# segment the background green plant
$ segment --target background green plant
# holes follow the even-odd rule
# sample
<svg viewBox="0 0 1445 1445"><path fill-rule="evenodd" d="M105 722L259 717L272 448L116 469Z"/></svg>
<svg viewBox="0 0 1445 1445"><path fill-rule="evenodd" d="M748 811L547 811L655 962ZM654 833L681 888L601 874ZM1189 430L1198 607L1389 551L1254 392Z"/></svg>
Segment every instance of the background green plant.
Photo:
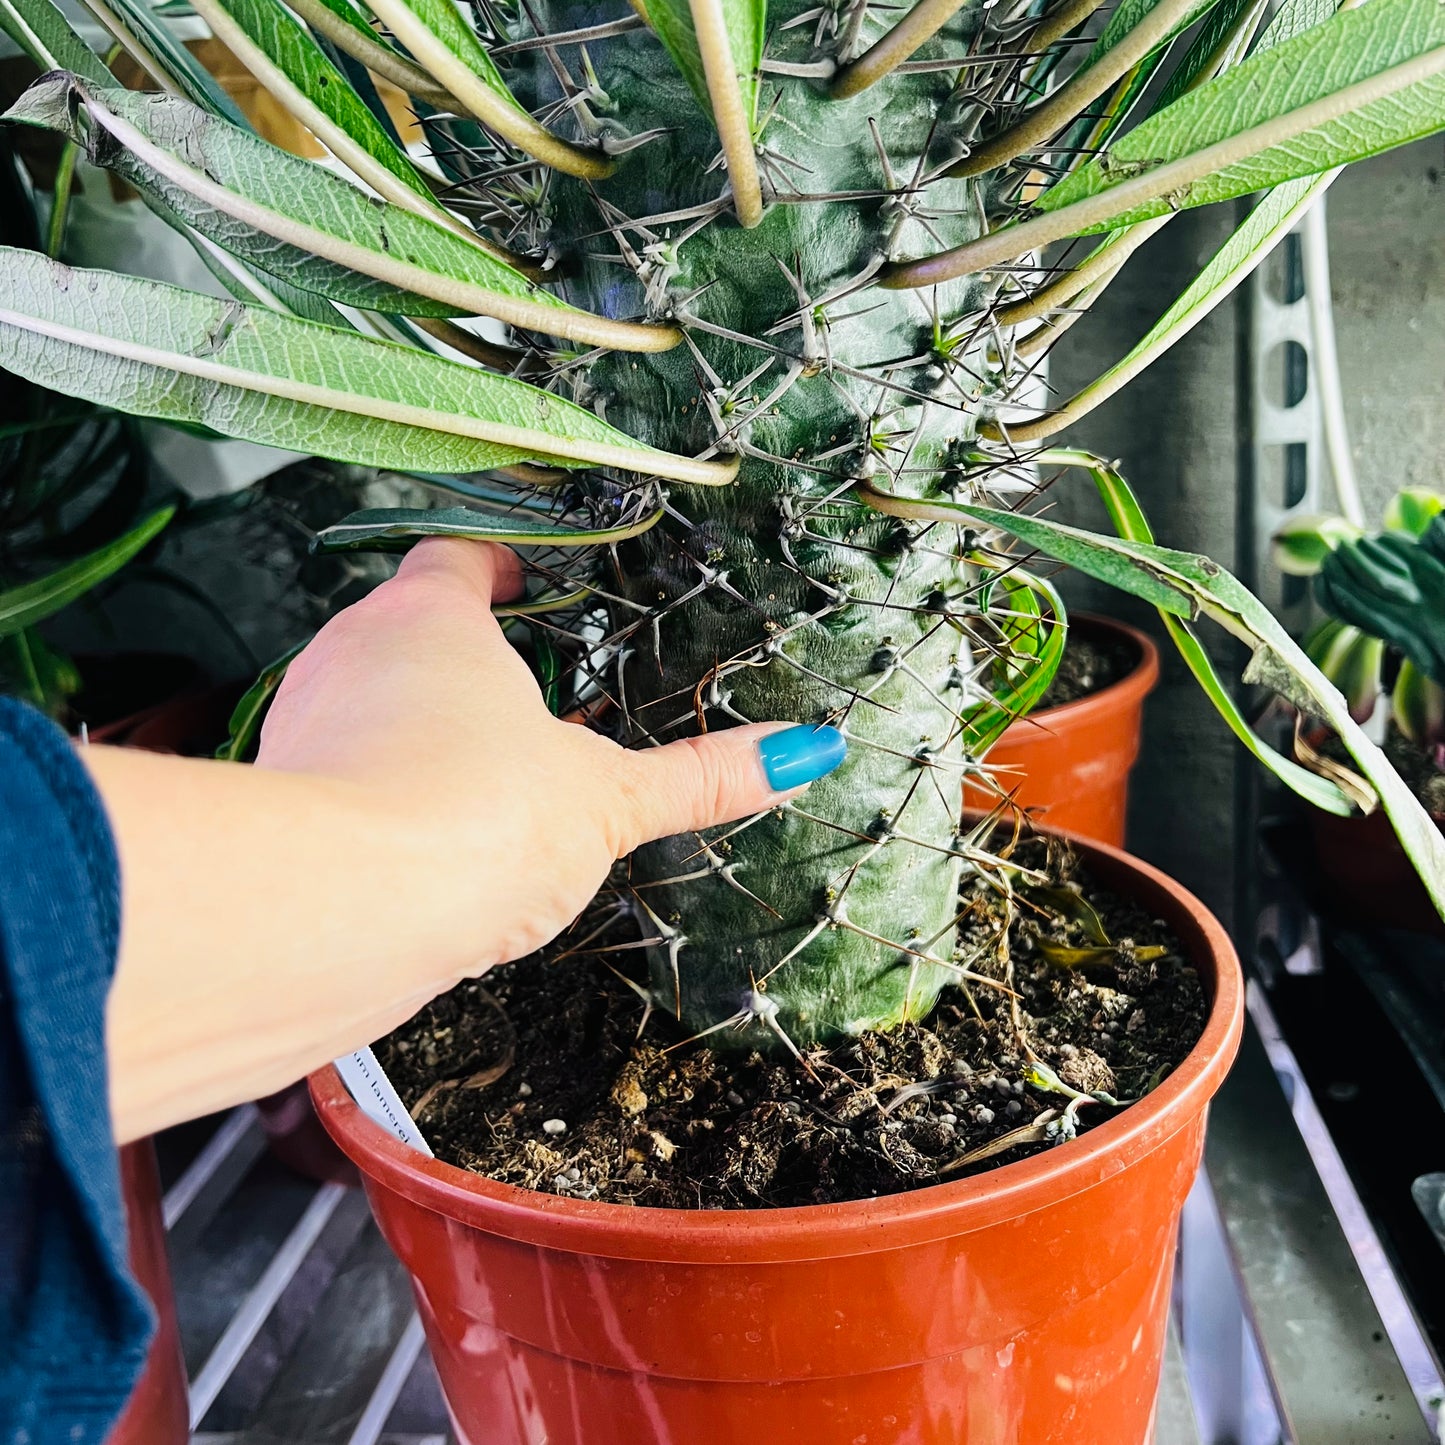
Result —
<svg viewBox="0 0 1445 1445"><path fill-rule="evenodd" d="M12 370L135 414L426 477L470 508L343 520L321 545L394 547L432 531L503 537L524 548L543 589L521 619L558 709L587 708L635 746L762 716L834 723L849 733L850 762L801 801L709 836L665 840L631 860L631 904L651 941L654 995L699 1030L735 1021L737 1038L795 1043L920 1015L969 962L954 936L959 872L997 862L958 821L959 785L1009 718L1038 699L1057 660L1058 599L1006 540L1010 535L1154 602L1227 722L1288 783L1339 813L1377 796L1445 909L1445 844L1326 681L1255 600L1210 560L1155 546L1127 486L1098 458L1053 457L1094 475L1122 537L1110 541L1005 509L1048 439L1142 369L1236 287L1340 166L1445 127L1445 10L1433 0L1374 0L1355 11L1290 0L1261 32L1263 6L1226 0L1130 0L1095 35L1084 4L922 2L911 10L798 0L645 0L633 13L560 0L457 11L442 0L305 0L196 0L213 29L372 195L257 138L140 0L95 0L94 14L155 82L154 96L124 94L48 0L0 0L0 20L45 72L9 119L55 132L124 178L195 245L235 299L202 296L106 272L70 272L23 248L1 255L0 360ZM1038 359L1116 277L1139 244L1181 209L1257 192L1261 199L1142 344L1074 398L1037 410ZM1253 676L1336 727L1366 777L1350 793L1255 738L1188 628L1202 613L1250 644ZM435 167L407 153L363 68L409 92ZM1084 234L1101 240L1068 271L1040 273L1037 248ZM252 729L265 687L244 708Z"/></svg>
<svg viewBox="0 0 1445 1445"><path fill-rule="evenodd" d="M1381 531L1369 533L1338 516L1299 517L1280 530L1273 548L1280 568L1291 575L1315 577L1315 595L1326 616L1305 640L1305 650L1347 698L1352 715L1361 722L1373 717L1382 694L1388 687L1391 719L1406 738L1431 752L1437 767L1445 769L1445 497L1426 488L1404 488L1387 504Z"/></svg>
<svg viewBox="0 0 1445 1445"><path fill-rule="evenodd" d="M73 660L46 643L37 626L114 575L155 540L174 516L174 506L153 506L150 469L134 423L126 416L101 410L28 381L13 380L0 390L0 688L59 716L82 684ZM44 229L7 133L0 133L0 242L54 254L63 234L71 168L65 164Z"/></svg>

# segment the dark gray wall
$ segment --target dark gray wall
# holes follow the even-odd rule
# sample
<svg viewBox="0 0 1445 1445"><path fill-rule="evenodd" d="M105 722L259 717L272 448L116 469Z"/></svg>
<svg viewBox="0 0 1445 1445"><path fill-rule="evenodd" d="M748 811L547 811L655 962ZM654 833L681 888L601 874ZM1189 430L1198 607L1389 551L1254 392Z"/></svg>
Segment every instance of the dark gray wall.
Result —
<svg viewBox="0 0 1445 1445"><path fill-rule="evenodd" d="M1445 138L1436 137L1352 168L1329 191L1332 279L1343 388L1356 466L1367 505L1375 513L1399 486L1410 483L1445 490Z"/></svg>

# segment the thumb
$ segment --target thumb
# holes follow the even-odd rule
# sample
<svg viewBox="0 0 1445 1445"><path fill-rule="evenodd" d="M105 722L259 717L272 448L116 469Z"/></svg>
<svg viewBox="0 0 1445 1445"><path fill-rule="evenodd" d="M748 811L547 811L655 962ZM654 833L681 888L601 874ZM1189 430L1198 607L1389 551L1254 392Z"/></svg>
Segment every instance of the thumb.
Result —
<svg viewBox="0 0 1445 1445"><path fill-rule="evenodd" d="M845 759L845 735L831 726L768 723L738 727L689 738L650 750L628 752L627 791L631 805L626 851L664 836L701 829L756 814L801 791L804 786L834 770Z"/></svg>

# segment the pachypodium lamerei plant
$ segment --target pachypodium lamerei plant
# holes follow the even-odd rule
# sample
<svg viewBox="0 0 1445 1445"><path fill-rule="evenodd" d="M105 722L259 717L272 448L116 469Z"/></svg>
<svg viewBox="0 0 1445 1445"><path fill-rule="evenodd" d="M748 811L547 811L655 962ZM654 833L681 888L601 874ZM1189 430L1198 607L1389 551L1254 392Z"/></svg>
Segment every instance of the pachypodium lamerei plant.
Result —
<svg viewBox="0 0 1445 1445"><path fill-rule="evenodd" d="M1363 723L1376 715L1388 688L1390 719L1405 737L1430 753L1438 767L1445 771L1445 496L1424 488L1405 488L1388 503L1380 532L1369 533L1337 515L1291 519L1276 535L1274 553L1282 572L1315 578L1315 597L1326 616L1304 641L1305 650L1347 698L1354 718Z"/></svg>
<svg viewBox="0 0 1445 1445"><path fill-rule="evenodd" d="M661 842L631 860L631 896L654 946L653 995L695 1029L790 1046L921 1015L963 967L954 945L959 870L988 859L958 825L959 781L1006 723L1040 696L1060 648L1058 600L1002 547L1007 532L1156 602L1233 727L1286 778L1345 811L1343 794L1249 735L1186 624L1204 611L1250 641L1262 676L1329 713L1343 706L1253 598L1207 560L1154 547L1122 481L1093 459L1036 447L1123 383L1229 293L1345 163L1445 127L1445 10L1434 0L1380 0L1336 14L1330 0L1290 0L1264 29L1265 0L1128 0L1092 26L1097 0L919 0L910 9L846 0L633 0L633 8L570 1L192 0L213 31L332 152L329 169L261 142L141 0L96 2L93 13L155 80L158 94L123 93L47 0L0 0L0 18L46 73L9 112L11 122L49 129L125 179L193 240L234 299L215 299L13 251L0 258L0 364L109 405L319 454L421 474L480 506L352 517L321 537L322 547L396 546L440 532L523 544L549 587L524 608L559 707L611 705L608 723L635 746L753 718L832 722L849 735L849 763L800 802L712 835ZM1176 210L1257 192L1265 197L1144 342L1078 397L1037 416L1028 411L1046 349ZM1089 468L1110 497L1124 540L1101 539L1008 509L1041 458ZM1412 848L1445 881L1438 836L1347 715L1343 734ZM428 141L429 160L404 150L375 81L406 91ZM1040 264L1041 247L1082 235L1102 239L1065 269ZM460 320L480 315L508 329L484 338Z"/></svg>

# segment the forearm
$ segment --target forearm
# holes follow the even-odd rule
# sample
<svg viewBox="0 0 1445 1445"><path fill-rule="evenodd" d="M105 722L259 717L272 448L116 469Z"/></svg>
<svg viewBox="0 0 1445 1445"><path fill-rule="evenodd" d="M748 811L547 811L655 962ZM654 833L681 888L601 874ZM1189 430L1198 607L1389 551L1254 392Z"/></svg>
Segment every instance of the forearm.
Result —
<svg viewBox="0 0 1445 1445"><path fill-rule="evenodd" d="M119 1141L272 1091L346 1050L361 1046L402 1021L438 990L476 965L478 893L459 885L458 872L425 828L345 781L93 747L83 754L106 805L121 860L123 941L107 1014L112 1116Z"/></svg>

